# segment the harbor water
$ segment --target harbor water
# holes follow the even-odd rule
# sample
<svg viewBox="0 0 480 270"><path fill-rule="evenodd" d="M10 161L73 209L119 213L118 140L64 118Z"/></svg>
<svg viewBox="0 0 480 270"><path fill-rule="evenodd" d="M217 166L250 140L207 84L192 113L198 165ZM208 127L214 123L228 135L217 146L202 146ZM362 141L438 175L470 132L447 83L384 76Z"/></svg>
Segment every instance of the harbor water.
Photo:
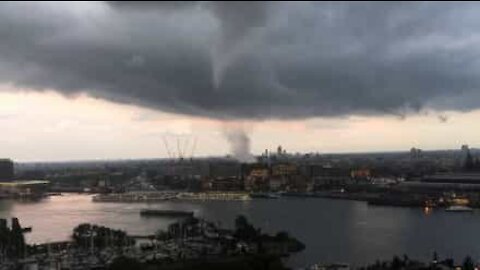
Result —
<svg viewBox="0 0 480 270"><path fill-rule="evenodd" d="M246 201L178 201L155 203L93 203L90 195L67 194L69 195L51 197L40 202L27 203L0 201L0 218L18 217L23 226L33 226L33 231L26 236L29 243L38 243L67 240L73 228L78 224L88 222L125 230L131 234L140 235L151 234L160 229L164 229L175 219L164 217L143 217L139 214L142 209L166 209L186 211L194 211L195 215L217 222L222 226L233 227L235 217L240 214L247 216L252 223L267 232L286 231L306 244L306 250L289 258L288 266L299 267L319 262L346 262L359 266L380 259L389 259L393 256L406 254L411 258L429 260L435 250L440 257L451 257L460 260L469 255L476 259L480 259L480 210L469 213L458 213L446 212L441 209L428 210L416 208L370 206L363 202L316 198L304 198L258 199Z"/></svg>

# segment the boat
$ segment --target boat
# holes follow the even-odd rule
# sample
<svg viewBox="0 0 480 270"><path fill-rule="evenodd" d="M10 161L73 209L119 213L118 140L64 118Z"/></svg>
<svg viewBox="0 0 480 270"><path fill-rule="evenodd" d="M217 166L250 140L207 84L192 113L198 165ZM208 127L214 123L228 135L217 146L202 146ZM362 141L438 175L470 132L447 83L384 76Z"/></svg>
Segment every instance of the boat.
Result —
<svg viewBox="0 0 480 270"><path fill-rule="evenodd" d="M108 202L134 203L141 202L139 203L148 202L163 202L163 201L176 199L177 193L161 192L129 192L127 193L118 193L102 194L98 194L92 197L92 201L101 203Z"/></svg>
<svg viewBox="0 0 480 270"><path fill-rule="evenodd" d="M280 197L280 195L279 194L271 193L265 193L259 192L257 193L251 193L250 196L251 198L260 199L279 199Z"/></svg>
<svg viewBox="0 0 480 270"><path fill-rule="evenodd" d="M473 209L467 206L459 205L453 205L446 208L445 211L452 212L472 212L473 210Z"/></svg>
<svg viewBox="0 0 480 270"><path fill-rule="evenodd" d="M221 201L244 201L251 200L251 198L248 193L242 192L182 192L178 194L177 199L182 200L195 200L206 201L210 200Z"/></svg>
<svg viewBox="0 0 480 270"><path fill-rule="evenodd" d="M424 206L424 202L422 200L409 197L401 197L397 196L393 197L385 196L382 196L378 197L368 198L367 201L368 205L383 206L409 207L415 207Z"/></svg>
<svg viewBox="0 0 480 270"><path fill-rule="evenodd" d="M308 198L317 197L319 196L315 193L311 192L301 192L291 191L287 191L285 192L281 192L277 193L282 197L286 197L301 198Z"/></svg>
<svg viewBox="0 0 480 270"><path fill-rule="evenodd" d="M335 263L331 264L315 264L306 269L310 270L348 270L350 269L350 265L345 263Z"/></svg>
<svg viewBox="0 0 480 270"><path fill-rule="evenodd" d="M47 197L59 196L63 196L64 195L60 192L49 192L45 194Z"/></svg>
<svg viewBox="0 0 480 270"><path fill-rule="evenodd" d="M150 216L169 217L193 217L194 213L195 212L190 211L170 210L147 209L146 209L144 209L140 211L140 215L143 216Z"/></svg>

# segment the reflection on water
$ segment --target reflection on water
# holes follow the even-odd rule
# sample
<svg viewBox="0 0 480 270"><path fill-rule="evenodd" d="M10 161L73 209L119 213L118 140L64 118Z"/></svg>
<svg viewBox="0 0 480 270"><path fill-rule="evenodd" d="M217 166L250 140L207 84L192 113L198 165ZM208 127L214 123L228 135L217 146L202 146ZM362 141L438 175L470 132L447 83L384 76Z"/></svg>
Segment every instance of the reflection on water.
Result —
<svg viewBox="0 0 480 270"><path fill-rule="evenodd" d="M424 214L427 215L431 214L433 209L431 207L425 206L423 209Z"/></svg>
<svg viewBox="0 0 480 270"><path fill-rule="evenodd" d="M239 214L244 214L257 226L268 232L286 230L306 244L307 250L289 258L289 266L301 266L322 261L343 261L355 264L362 264L383 258L390 258L395 254L406 254L417 259L430 259L434 249L441 256L450 256L460 259L468 254L476 257L480 252L480 247L475 241L480 235L480 213L447 213L442 210L415 208L373 207L361 202L320 199L291 199L220 202L221 201L197 202L171 202L148 204L92 203L89 195L66 195L35 203L14 203L3 200L0 204L0 216L5 217L17 216L24 226L33 226L33 232L26 237L30 243L63 240L68 238L72 229L77 225L84 222L94 223L125 230L132 234L150 234L167 226L175 220L160 218L142 218L138 212L143 208L172 209L194 211L196 215L215 221L224 226L233 226L234 218Z"/></svg>

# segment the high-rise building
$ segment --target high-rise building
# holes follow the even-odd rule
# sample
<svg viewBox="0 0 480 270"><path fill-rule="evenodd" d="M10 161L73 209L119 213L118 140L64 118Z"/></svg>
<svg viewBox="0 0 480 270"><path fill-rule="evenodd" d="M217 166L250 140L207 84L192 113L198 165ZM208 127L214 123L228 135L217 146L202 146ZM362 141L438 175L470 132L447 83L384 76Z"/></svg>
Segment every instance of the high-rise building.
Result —
<svg viewBox="0 0 480 270"><path fill-rule="evenodd" d="M465 144L461 146L461 152L460 161L462 165L462 166L466 164L468 156L470 155L470 149L468 145Z"/></svg>
<svg viewBox="0 0 480 270"><path fill-rule="evenodd" d="M12 160L8 159L0 159L0 182L11 181L13 181L14 177L14 164Z"/></svg>

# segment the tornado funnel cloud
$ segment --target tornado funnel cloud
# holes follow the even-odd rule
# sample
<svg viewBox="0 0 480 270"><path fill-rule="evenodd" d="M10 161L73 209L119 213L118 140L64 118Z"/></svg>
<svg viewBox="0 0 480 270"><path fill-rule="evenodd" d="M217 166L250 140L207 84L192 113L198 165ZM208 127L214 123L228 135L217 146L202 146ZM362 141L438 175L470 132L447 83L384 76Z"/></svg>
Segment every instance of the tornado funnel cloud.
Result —
<svg viewBox="0 0 480 270"><path fill-rule="evenodd" d="M78 2L74 3L18 2L0 1L0 83L34 91L52 90L70 97L80 94L126 104L131 104L176 114L191 115L226 121L251 121L277 119L300 119L320 117L376 116L381 115L401 116L431 110L439 114L449 111L468 111L480 109L480 66L476 60L480 52L480 40L477 28L480 5L473 3L402 2L398 3L354 2L196 2Z"/></svg>

